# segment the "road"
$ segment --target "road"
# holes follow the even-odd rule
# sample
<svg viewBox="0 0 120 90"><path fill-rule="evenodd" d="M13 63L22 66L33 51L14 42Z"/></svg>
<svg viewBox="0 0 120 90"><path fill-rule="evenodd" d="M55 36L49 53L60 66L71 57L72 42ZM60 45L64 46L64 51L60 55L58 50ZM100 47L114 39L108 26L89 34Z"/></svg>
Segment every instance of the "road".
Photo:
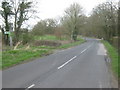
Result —
<svg viewBox="0 0 120 90"><path fill-rule="evenodd" d="M3 88L47 88L111 88L110 82L110 78L107 65L104 57L105 53L104 54L105 51L103 46L98 40L94 39L87 39L87 42L84 43L75 47L63 50L61 50L55 53L48 56L46 56L24 64L18 65L3 71L2 74L3 84Z"/></svg>

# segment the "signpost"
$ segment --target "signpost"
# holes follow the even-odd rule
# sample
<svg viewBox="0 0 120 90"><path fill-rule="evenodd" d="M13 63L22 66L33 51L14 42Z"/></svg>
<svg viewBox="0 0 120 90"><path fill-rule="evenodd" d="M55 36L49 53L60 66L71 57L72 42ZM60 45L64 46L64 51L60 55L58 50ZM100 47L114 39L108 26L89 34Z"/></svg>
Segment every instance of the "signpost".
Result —
<svg viewBox="0 0 120 90"><path fill-rule="evenodd" d="M10 46L12 47L13 46L12 35L11 37L11 32L13 32L13 23L9 23L10 27L10 31L5 31L5 34L8 34L10 42Z"/></svg>
<svg viewBox="0 0 120 90"><path fill-rule="evenodd" d="M10 46L13 47L13 43L12 39L11 32L13 32L13 23L10 23L10 32L8 32L10 39Z"/></svg>
<svg viewBox="0 0 120 90"><path fill-rule="evenodd" d="M5 31L5 34L9 34L10 36L10 31Z"/></svg>

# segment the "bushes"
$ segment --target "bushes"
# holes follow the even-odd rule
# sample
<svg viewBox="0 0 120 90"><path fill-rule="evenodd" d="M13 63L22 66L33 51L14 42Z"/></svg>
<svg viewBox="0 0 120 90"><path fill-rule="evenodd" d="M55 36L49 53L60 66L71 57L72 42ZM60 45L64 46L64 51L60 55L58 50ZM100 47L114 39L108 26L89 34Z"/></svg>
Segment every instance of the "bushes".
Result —
<svg viewBox="0 0 120 90"><path fill-rule="evenodd" d="M113 37L113 44L116 49L118 49L118 37Z"/></svg>
<svg viewBox="0 0 120 90"><path fill-rule="evenodd" d="M35 41L34 45L36 46L40 46L44 45L49 46L60 46L61 44L61 43L53 41L50 41L43 40L39 41Z"/></svg>
<svg viewBox="0 0 120 90"><path fill-rule="evenodd" d="M29 43L34 40L33 36L31 34L27 33L28 34L22 34L22 41L23 45Z"/></svg>

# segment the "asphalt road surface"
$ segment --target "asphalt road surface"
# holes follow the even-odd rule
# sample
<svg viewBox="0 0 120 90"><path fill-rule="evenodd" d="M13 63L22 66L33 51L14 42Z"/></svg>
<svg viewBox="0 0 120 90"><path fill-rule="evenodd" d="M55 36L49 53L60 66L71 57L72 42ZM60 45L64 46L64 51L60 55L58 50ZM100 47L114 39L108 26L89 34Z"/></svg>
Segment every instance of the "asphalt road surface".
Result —
<svg viewBox="0 0 120 90"><path fill-rule="evenodd" d="M43 57L27 63L19 65L16 66L3 71L2 74L3 83L3 88L47 88L111 88L110 82L110 78L108 70L104 56L106 55L105 50L103 46L98 40L94 39L87 39L87 42L84 43L75 47L63 50L61 50L55 53L48 56Z"/></svg>

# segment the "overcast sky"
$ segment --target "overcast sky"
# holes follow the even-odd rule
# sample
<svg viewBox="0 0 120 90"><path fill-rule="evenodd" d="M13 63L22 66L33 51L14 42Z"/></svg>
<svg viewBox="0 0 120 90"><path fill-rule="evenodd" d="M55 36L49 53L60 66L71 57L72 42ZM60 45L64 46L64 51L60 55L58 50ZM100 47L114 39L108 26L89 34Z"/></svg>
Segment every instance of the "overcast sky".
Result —
<svg viewBox="0 0 120 90"><path fill-rule="evenodd" d="M93 8L99 4L106 1L107 0L37 0L38 3L36 4L37 10L39 13L36 14L40 19L31 19L30 22L26 22L33 25L35 24L41 19L44 20L42 19L53 18L58 18L62 16L64 12L64 10L68 7L73 3L76 2L80 4L83 8L84 9L84 13L87 15L89 15Z"/></svg>
<svg viewBox="0 0 120 90"><path fill-rule="evenodd" d="M30 19L29 21L25 22L31 26L35 25L39 20L40 22L40 19L44 20L42 19L53 18L58 18L62 16L63 14L65 9L71 5L72 3L76 2L80 4L83 8L84 9L84 13L87 15L89 15L93 8L99 4L104 2L107 1L111 1L109 0L32 0L34 1L38 2L37 3L35 6L38 13L36 13L36 16L40 18L39 19L35 18L37 19ZM119 1L117 0L111 0L114 1Z"/></svg>
<svg viewBox="0 0 120 90"><path fill-rule="evenodd" d="M39 14L41 18L42 19L49 18L53 18L59 16L61 16L66 8L70 6L70 4L74 3L75 2L79 3L85 10L86 14L89 14L93 7L94 7L100 3L107 1L105 0L39 0L39 4L38 2L39 6L40 14Z"/></svg>

